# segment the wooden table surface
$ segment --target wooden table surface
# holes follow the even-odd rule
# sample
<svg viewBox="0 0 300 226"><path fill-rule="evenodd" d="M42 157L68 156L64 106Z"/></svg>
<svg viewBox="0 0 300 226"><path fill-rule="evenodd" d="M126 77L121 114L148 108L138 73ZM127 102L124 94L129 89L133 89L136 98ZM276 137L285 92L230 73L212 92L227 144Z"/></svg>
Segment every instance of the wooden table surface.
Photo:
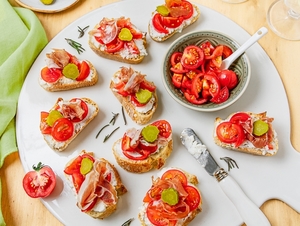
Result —
<svg viewBox="0 0 300 226"><path fill-rule="evenodd" d="M24 175L24 171L20 161L19 154L16 152L6 158L4 165L0 170L0 174L2 183L2 209L5 220L8 226L20 226L27 225L47 226L62 225L44 206L39 199L32 199L27 196L23 190L22 185L22 179ZM288 97L291 115L291 142L296 150L300 151L300 136L300 106L299 102L300 90L300 62L299 57L300 41L290 41L277 37L271 30L259 43L269 56L276 67L280 75ZM221 13L234 21L252 35L261 26L269 27L266 18L267 10L274 0L248 0L247 2L239 4L231 4L225 3L220 0L193 0L193 2L201 4ZM49 41L69 24L78 18L93 10L110 3L116 2L119 0L80 0L76 5L62 12L52 14L36 13L46 31ZM261 210L265 213L272 226L300 226L300 214L292 209L280 200L269 200L261 206ZM9 0L13 6L18 6L15 0Z"/></svg>

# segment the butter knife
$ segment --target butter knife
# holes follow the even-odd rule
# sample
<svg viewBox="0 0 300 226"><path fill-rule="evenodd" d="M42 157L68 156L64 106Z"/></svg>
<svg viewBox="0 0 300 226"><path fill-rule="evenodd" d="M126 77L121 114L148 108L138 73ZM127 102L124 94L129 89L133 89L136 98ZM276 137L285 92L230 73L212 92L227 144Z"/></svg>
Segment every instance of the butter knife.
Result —
<svg viewBox="0 0 300 226"><path fill-rule="evenodd" d="M224 169L220 167L214 159L205 145L191 128L187 128L182 131L180 138L182 143L186 147L189 152L211 176L215 177L223 191L235 206L247 226L270 226L270 223L266 217L260 209L250 200L237 183Z"/></svg>

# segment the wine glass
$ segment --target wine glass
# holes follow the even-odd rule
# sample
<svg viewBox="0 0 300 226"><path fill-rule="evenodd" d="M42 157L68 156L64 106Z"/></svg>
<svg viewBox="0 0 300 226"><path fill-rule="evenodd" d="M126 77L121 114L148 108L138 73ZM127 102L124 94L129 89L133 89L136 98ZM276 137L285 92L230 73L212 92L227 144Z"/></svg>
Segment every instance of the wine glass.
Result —
<svg viewBox="0 0 300 226"><path fill-rule="evenodd" d="M300 40L300 0L278 0L273 3L270 7L268 11L267 16L268 23L271 29L272 29L274 33L283 38L289 40Z"/></svg>

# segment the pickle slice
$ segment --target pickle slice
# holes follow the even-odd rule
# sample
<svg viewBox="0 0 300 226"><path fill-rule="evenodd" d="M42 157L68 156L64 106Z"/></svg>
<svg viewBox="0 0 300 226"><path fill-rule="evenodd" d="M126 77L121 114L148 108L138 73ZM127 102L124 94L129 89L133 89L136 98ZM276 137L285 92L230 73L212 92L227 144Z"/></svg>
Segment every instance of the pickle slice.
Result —
<svg viewBox="0 0 300 226"><path fill-rule="evenodd" d="M151 98L152 96L152 92L148 91L150 90L143 89L139 89L139 91L135 94L138 101L143 104L147 103Z"/></svg>
<svg viewBox="0 0 300 226"><path fill-rule="evenodd" d="M68 64L64 67L62 72L65 77L75 80L79 75L79 71L77 66L75 64L71 63Z"/></svg>
<svg viewBox="0 0 300 226"><path fill-rule="evenodd" d="M162 201L170 205L175 205L177 204L179 200L179 196L177 190L176 190L173 188L167 188L169 189L164 189L161 194Z"/></svg>
<svg viewBox="0 0 300 226"><path fill-rule="evenodd" d="M48 116L46 120L46 123L50 126L52 127L56 120L57 120L63 117L63 115L57 110L54 110L50 111Z"/></svg>
<svg viewBox="0 0 300 226"><path fill-rule="evenodd" d="M161 5L156 7L156 11L162 15L163 16L168 16L169 15L169 11L167 7L165 5Z"/></svg>
<svg viewBox="0 0 300 226"><path fill-rule="evenodd" d="M118 36L120 40L125 41L131 41L133 37L132 33L131 32L128 28L122 28Z"/></svg>
<svg viewBox="0 0 300 226"><path fill-rule="evenodd" d="M159 130L156 126L152 125L147 125L149 126L144 127L141 132L143 137L146 141L151 143L155 141L158 137L160 131Z"/></svg>
<svg viewBox="0 0 300 226"><path fill-rule="evenodd" d="M268 132L269 128L269 127L268 123L265 122L261 120L258 120L254 122L253 129L253 134L257 136L262 136L264 134Z"/></svg>
<svg viewBox="0 0 300 226"><path fill-rule="evenodd" d="M81 174L84 175L85 175L91 171L93 167L93 161L91 159L87 158L83 158L81 162L80 171Z"/></svg>

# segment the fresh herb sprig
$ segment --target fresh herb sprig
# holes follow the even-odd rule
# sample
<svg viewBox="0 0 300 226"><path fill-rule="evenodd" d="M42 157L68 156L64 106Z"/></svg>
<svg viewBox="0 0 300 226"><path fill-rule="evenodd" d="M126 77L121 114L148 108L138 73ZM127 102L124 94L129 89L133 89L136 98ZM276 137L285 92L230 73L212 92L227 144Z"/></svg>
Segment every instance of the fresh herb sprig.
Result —
<svg viewBox="0 0 300 226"><path fill-rule="evenodd" d="M122 105L122 114L125 126L126 124L127 126L127 121L124 113L124 109Z"/></svg>
<svg viewBox="0 0 300 226"><path fill-rule="evenodd" d="M77 50L78 54L82 53L82 52L86 50L82 47L82 44L75 41L71 39L67 38L65 38L65 39L69 45L73 47L73 48Z"/></svg>
<svg viewBox="0 0 300 226"><path fill-rule="evenodd" d="M117 128L113 130L110 134L106 135L103 141L103 143L108 140L111 135L117 130L121 127L117 127Z"/></svg>
<svg viewBox="0 0 300 226"><path fill-rule="evenodd" d="M108 124L104 125L97 134L96 137L97 139L98 137L103 130L103 129L107 127L107 126L114 125L117 117L119 114L120 113L113 113L112 111L113 116L111 120L110 120Z"/></svg>
<svg viewBox="0 0 300 226"><path fill-rule="evenodd" d="M85 32L85 30L90 26L87 26L83 28L82 28L78 26L77 25L79 34L78 38L80 38L84 36Z"/></svg>
<svg viewBox="0 0 300 226"><path fill-rule="evenodd" d="M134 219L135 218L130 218L130 219L123 223L121 226L129 226Z"/></svg>
<svg viewBox="0 0 300 226"><path fill-rule="evenodd" d="M224 158L220 158L220 159L225 161L227 163L228 167L228 171L231 171L229 170L236 167L239 168L236 162L236 161L229 157L222 157Z"/></svg>

